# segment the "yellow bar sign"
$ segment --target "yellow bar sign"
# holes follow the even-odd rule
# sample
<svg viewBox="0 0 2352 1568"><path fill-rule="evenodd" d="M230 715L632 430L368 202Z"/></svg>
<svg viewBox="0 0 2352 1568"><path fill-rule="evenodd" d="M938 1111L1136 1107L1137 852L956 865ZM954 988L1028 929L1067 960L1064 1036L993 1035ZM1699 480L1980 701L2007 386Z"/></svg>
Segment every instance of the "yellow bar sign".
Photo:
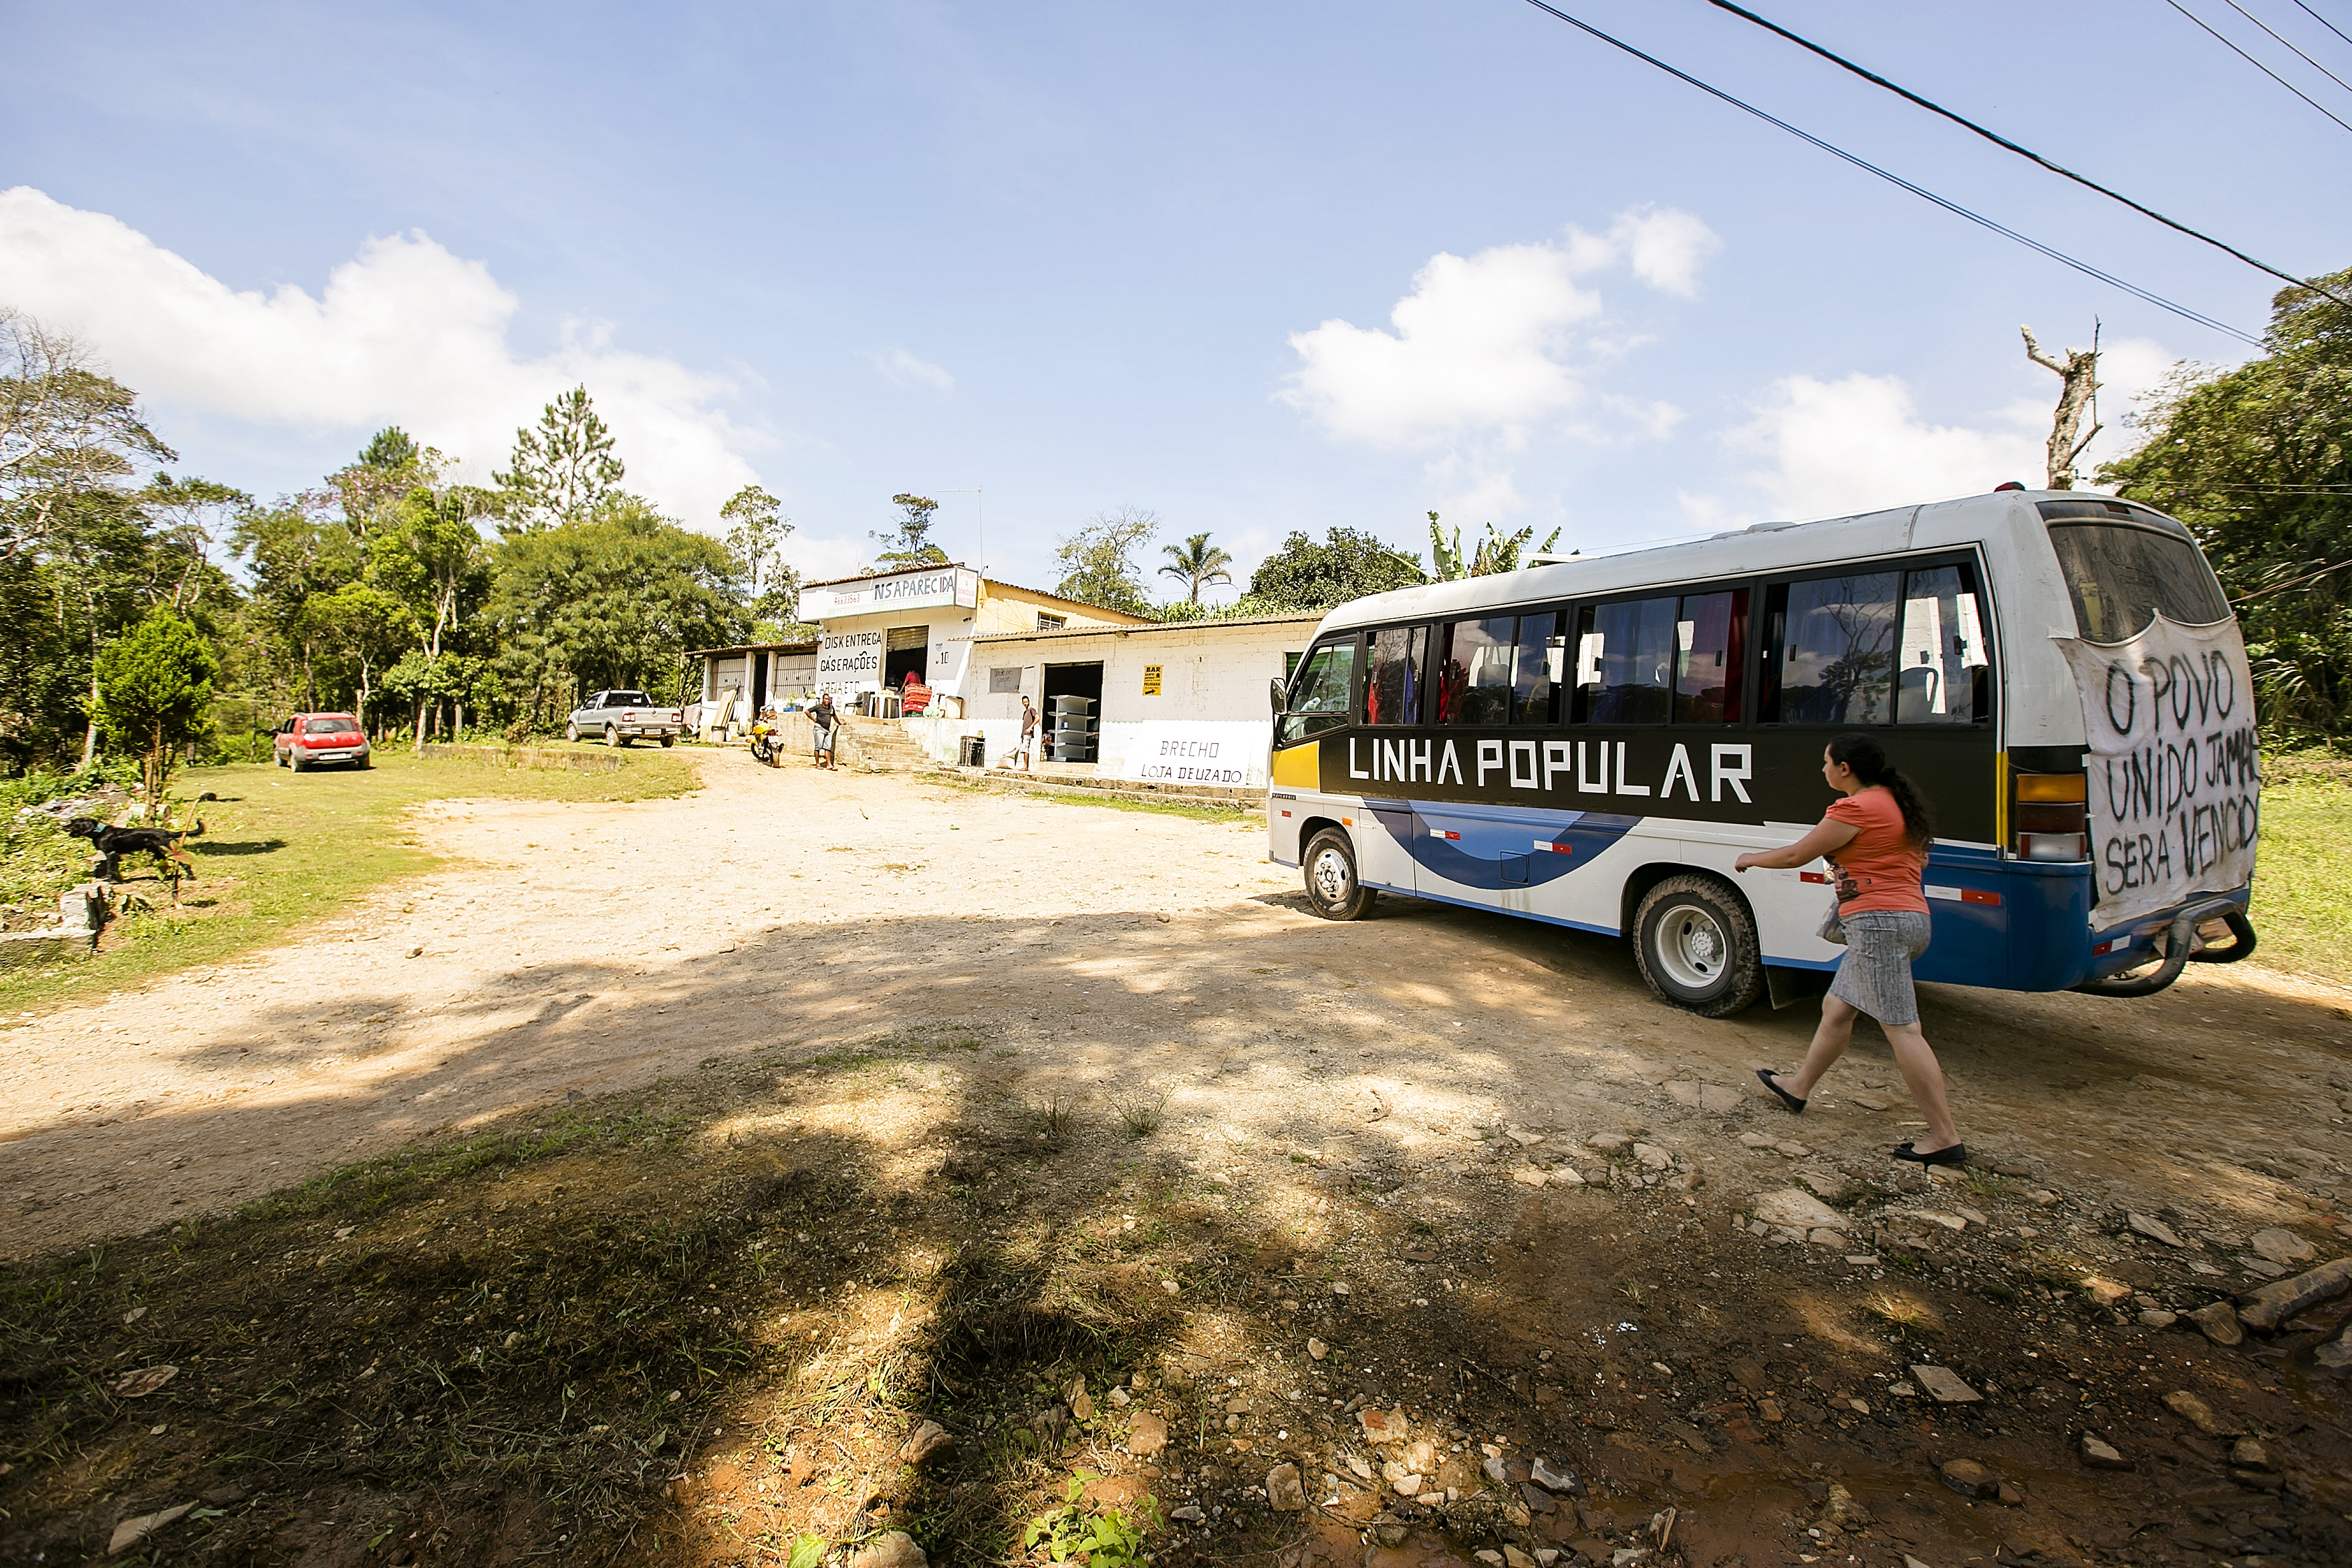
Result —
<svg viewBox="0 0 2352 1568"><path fill-rule="evenodd" d="M1147 665L1143 670L1141 696L1155 697L1161 694L1162 665Z"/></svg>

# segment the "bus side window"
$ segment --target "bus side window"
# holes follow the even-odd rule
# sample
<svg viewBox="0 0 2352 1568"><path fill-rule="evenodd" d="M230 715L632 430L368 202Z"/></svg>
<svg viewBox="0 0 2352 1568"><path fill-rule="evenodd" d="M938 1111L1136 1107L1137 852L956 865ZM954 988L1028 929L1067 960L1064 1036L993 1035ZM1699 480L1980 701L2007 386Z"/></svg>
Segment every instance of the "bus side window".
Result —
<svg viewBox="0 0 2352 1568"><path fill-rule="evenodd" d="M1990 717L1990 657L1974 568L1964 564L1916 570L1907 573L1898 654L1895 718L1901 724L1964 724Z"/></svg>
<svg viewBox="0 0 2352 1568"><path fill-rule="evenodd" d="M1769 594L1772 641L1769 646L1767 722L1863 725L1886 722L1892 716L1899 572L1885 571L1804 580L1772 586Z"/></svg>
<svg viewBox="0 0 2352 1568"><path fill-rule="evenodd" d="M1377 725L1412 724L1420 721L1422 673L1425 661L1429 638L1427 627L1392 627L1377 630L1371 635L1365 689L1365 723Z"/></svg>
<svg viewBox="0 0 2352 1568"><path fill-rule="evenodd" d="M1522 724L1558 724L1561 719L1561 698L1565 684L1566 641L1560 612L1524 616L1518 620L1517 664L1512 692L1512 721Z"/></svg>
<svg viewBox="0 0 2352 1568"><path fill-rule="evenodd" d="M1670 716L1677 649L1675 597L1588 605L1580 611L1574 721L1607 724L1664 724Z"/></svg>
<svg viewBox="0 0 2352 1568"><path fill-rule="evenodd" d="M1736 723L1740 721L1748 637L1748 590L1684 596L1676 626L1677 658L1673 721L1677 723Z"/></svg>
<svg viewBox="0 0 2352 1568"><path fill-rule="evenodd" d="M1287 711L1282 716L1276 748L1296 744L1318 733L1344 725L1348 721L1357 649L1353 637L1346 641L1319 647L1308 658L1303 673L1294 681Z"/></svg>
<svg viewBox="0 0 2352 1568"><path fill-rule="evenodd" d="M1516 618L1503 617L1452 623L1439 627L1436 722L1444 724L1497 726L1509 723L1514 679Z"/></svg>

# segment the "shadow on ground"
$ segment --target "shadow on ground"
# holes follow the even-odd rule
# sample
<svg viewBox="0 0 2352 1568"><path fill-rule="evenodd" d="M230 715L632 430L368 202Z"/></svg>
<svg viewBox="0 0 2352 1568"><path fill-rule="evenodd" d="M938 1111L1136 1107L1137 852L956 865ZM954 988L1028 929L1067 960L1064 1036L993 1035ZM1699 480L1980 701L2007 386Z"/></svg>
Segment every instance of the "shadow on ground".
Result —
<svg viewBox="0 0 2352 1568"><path fill-rule="evenodd" d="M1786 1184L1791 1157L1732 1142L1755 1108L1678 1110L1652 1059L1802 1042L1801 1015L1717 1024L1660 1013L1629 1032L1541 997L1627 986L1618 949L1574 942L1532 960L1495 940L1527 928L1418 908L1398 921L1213 933L1132 914L1003 922L907 921L774 934L685 975L540 969L497 977L452 1005L486 1026L429 1075L363 1111L383 1129L409 1125L522 1060L674 1028L671 1006L702 1008L711 1053L690 1073L470 1121L221 1216L16 1266L5 1279L0 1562L69 1561L123 1548L227 1563L776 1562L812 1535L830 1551L905 1529L945 1565L1023 1561L1023 1533L1083 1486L1069 1523L1118 1514L1164 1563L1457 1563L1478 1549L1715 1564L1811 1556L1857 1562L2343 1561L2352 1553L2341 1394L2309 1362L2341 1308L2241 1354L2140 1325L2122 1309L2190 1308L2220 1292L2145 1258L2084 1255L2056 1230L2073 1201L1992 1173L1943 1187L1859 1163L1808 1167L1853 1237L1775 1247L1734 1221L1754 1184ZM2045 1086L2146 1073L2145 1048L2106 1041L2019 1071ZM952 1020L840 1043L800 1040L884 1009ZM310 1015L257 1018L258 1050L299 1060ZM1984 1400L1938 1407L1914 1386L1929 1363L1966 1379ZM148 1116L122 1131L181 1118L235 1132L235 1102ZM2134 1468L2086 1468L2082 1433L2107 1434ZM1950 1460L1982 1465L1995 1491L1965 1497L1942 1478ZM877 966L911 953L950 956L891 989ZM923 1420L951 1440L919 1466L898 1457ZM1420 1089L1364 1058L1402 1047ZM2163 1401L2187 1389L2209 1407L2209 1431ZM1494 1098L1547 1109L1509 1120L1473 1111ZM2261 1470L2231 1459L2245 1434L2266 1445ZM2143 1300L2085 1292L2101 1270ZM363 981L334 1005L364 1020Z"/></svg>

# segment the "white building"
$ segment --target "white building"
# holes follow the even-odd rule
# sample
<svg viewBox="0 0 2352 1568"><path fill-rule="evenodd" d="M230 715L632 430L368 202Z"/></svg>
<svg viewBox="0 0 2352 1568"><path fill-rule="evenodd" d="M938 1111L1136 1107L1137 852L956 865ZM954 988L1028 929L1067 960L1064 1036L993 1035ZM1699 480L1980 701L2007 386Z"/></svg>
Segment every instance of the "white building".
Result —
<svg viewBox="0 0 2352 1568"><path fill-rule="evenodd" d="M1170 624L986 578L966 566L950 565L807 584L799 602L799 617L822 628L819 642L703 650L705 717L715 724L730 691L738 728L763 704L804 700L824 691L851 709L894 712L866 697L900 688L911 671L940 698L929 716L870 721L895 724L940 764L961 763L974 736L989 766L1004 765L1017 748L1024 694L1048 722L1059 698L1080 699L1094 724L1092 762L1056 763L1040 753L1035 771L1047 776L1111 778L1169 785L1263 788L1271 734L1270 681L1286 678L1321 618L1317 612Z"/></svg>
<svg viewBox="0 0 2352 1568"><path fill-rule="evenodd" d="M1094 763L1038 763L1043 774L1101 776L1159 784L1248 788L1264 786L1271 733L1270 682L1286 678L1306 647L1321 616L1306 614L1108 627L1076 627L984 635L973 640L963 719L905 721L904 725L940 762L955 761L962 736L982 735L988 764L1000 766L1017 746L1023 695L1048 716L1062 695L1090 700L1099 724Z"/></svg>
<svg viewBox="0 0 2352 1568"><path fill-rule="evenodd" d="M1149 625L1145 617L990 579L959 563L807 584L799 598L799 618L823 628L817 650L817 688L840 701L903 684L909 672L919 676L937 693L953 699L969 700L968 667L974 636L1069 627Z"/></svg>

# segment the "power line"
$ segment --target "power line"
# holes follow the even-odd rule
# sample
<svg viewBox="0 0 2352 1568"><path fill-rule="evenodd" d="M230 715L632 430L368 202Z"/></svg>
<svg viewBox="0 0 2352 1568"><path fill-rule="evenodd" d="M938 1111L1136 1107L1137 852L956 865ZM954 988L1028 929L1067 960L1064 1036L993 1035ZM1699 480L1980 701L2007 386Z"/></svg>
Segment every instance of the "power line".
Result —
<svg viewBox="0 0 2352 1568"><path fill-rule="evenodd" d="M2189 11L2177 0L2165 0L2168 5L2274 81L2348 132L2352 132L2352 124L2333 113L2239 46Z"/></svg>
<svg viewBox="0 0 2352 1568"><path fill-rule="evenodd" d="M2352 90L2352 85L2311 57L2235 0L2224 0L2231 8L2340 87Z"/></svg>
<svg viewBox="0 0 2352 1568"><path fill-rule="evenodd" d="M2297 6L2347 44L2352 44L2352 38L2302 0L2294 0Z"/></svg>
<svg viewBox="0 0 2352 1568"><path fill-rule="evenodd" d="M2110 198L2172 229L2213 247L2265 273L2297 286L2314 289L2340 303L2352 305L2352 301L2263 261L2221 240L2172 218L2060 164L1766 18L1728 0L1707 0L1710 5L1745 19L1880 87L2050 171Z"/></svg>
<svg viewBox="0 0 2352 1568"><path fill-rule="evenodd" d="M1702 80L1548 4L1546 0L1527 0L1535 8L1812 145L1972 223L2007 237L2067 267L2183 319L2258 348L2265 346L2260 338L2170 300L2084 262L1897 175Z"/></svg>

